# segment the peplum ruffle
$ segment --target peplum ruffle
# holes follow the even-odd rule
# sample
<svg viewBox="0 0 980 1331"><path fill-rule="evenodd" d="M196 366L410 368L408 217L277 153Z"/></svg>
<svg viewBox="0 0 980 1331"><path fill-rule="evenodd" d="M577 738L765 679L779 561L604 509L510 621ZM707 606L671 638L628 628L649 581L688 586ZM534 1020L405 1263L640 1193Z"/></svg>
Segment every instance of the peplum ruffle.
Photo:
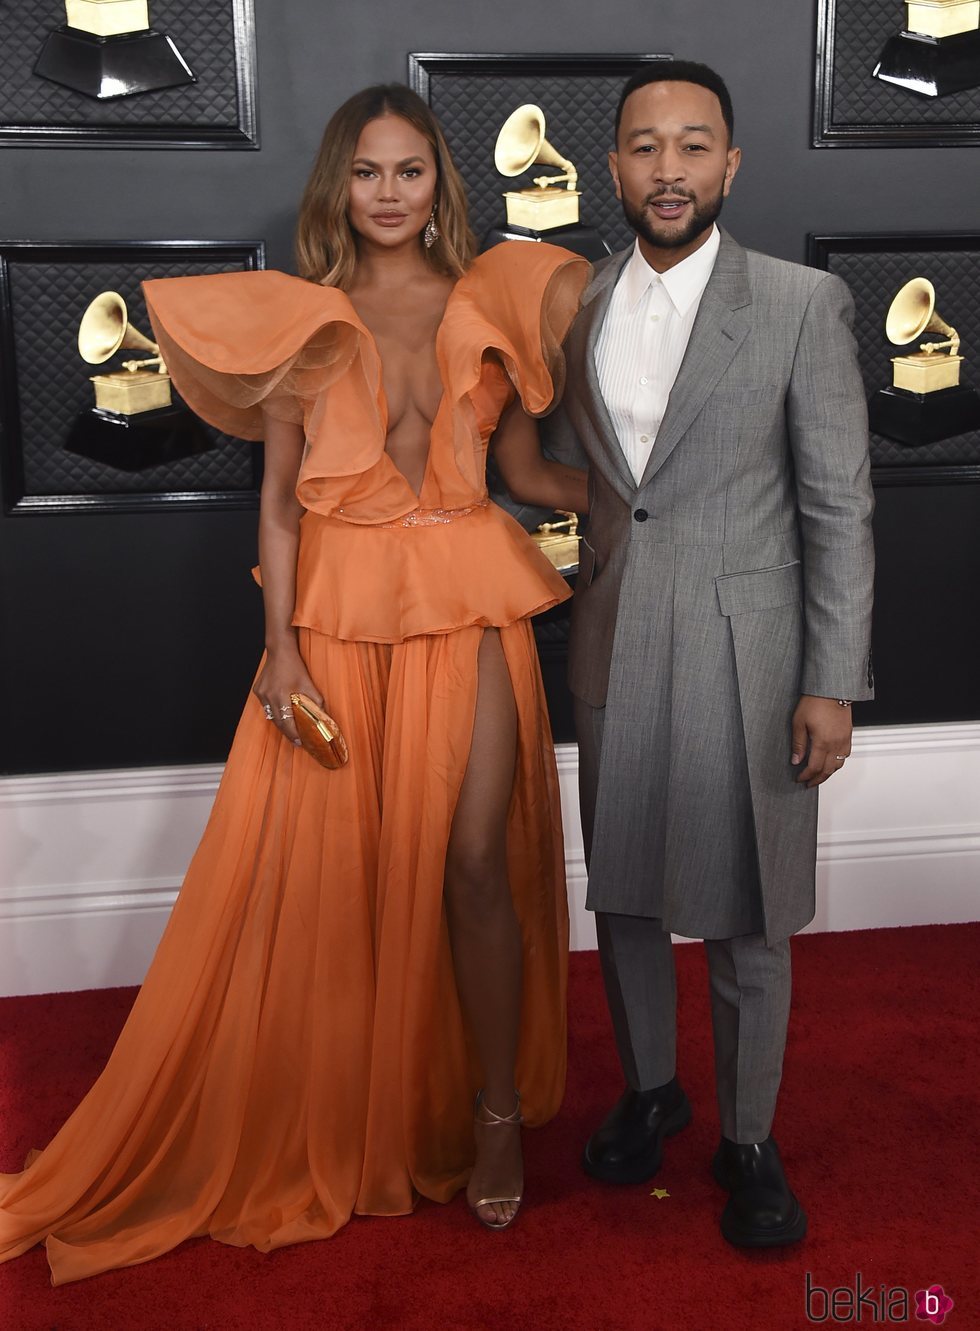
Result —
<svg viewBox="0 0 980 1331"><path fill-rule="evenodd" d="M519 524L494 503L485 501L447 517L422 516L418 526L357 527L310 512L302 518L294 624L343 640L394 643L421 635L445 633L471 626L504 627L552 607L572 595L566 583Z"/></svg>

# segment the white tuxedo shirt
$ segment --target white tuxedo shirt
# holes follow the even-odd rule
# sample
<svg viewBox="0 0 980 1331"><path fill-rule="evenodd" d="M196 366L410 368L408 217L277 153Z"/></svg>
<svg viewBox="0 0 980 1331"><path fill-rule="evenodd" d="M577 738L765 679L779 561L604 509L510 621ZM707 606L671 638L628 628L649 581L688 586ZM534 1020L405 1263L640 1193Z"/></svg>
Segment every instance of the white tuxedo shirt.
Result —
<svg viewBox="0 0 980 1331"><path fill-rule="evenodd" d="M637 244L620 274L596 343L595 362L601 391L620 444L636 483L640 483L654 445L672 388L685 353L699 305L719 252L720 234L715 225L707 241L681 262L660 275L646 263Z"/></svg>

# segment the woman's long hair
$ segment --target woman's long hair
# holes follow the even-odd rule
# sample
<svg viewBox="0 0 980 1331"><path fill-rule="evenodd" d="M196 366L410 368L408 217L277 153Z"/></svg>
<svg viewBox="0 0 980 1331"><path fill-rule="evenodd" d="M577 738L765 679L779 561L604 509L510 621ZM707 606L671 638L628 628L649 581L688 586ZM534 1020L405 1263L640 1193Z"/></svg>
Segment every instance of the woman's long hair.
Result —
<svg viewBox="0 0 980 1331"><path fill-rule="evenodd" d="M367 122L386 114L399 116L418 130L432 147L437 169L435 220L440 236L429 249L422 248L426 259L437 272L458 278L470 265L477 245L468 224L465 190L438 121L427 104L404 84L372 85L348 99L329 120L301 203L296 236L296 258L301 277L345 290L352 282L357 256L355 235L347 218L352 161L360 134Z"/></svg>

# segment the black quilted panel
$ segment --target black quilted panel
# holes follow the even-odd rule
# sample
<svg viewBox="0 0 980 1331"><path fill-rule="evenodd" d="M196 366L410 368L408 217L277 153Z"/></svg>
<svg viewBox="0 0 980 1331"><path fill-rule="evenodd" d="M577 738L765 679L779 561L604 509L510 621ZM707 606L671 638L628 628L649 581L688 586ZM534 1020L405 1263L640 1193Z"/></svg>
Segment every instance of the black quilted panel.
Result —
<svg viewBox="0 0 980 1331"><path fill-rule="evenodd" d="M94 404L93 389L88 376L100 370L81 361L77 348L77 330L83 311L94 296L106 289L118 290L127 302L131 323L146 335L152 333L138 284L146 278L202 274L241 270L241 261L201 262L169 256L140 262L19 262L14 257L9 266L20 414L19 429L24 476L24 493L28 496L116 495L183 492L252 491L256 485L251 446L209 429L216 446L202 454L135 473L122 471L64 451L64 442L76 415ZM122 353L105 367L116 368Z"/></svg>
<svg viewBox="0 0 980 1331"><path fill-rule="evenodd" d="M615 109L625 73L563 72L543 75L526 73L516 61L512 72L475 73L431 72L429 99L446 132L453 154L467 184L471 224L478 237L505 220L504 190L530 187L534 175L551 172L555 168L535 167L524 176L506 179L497 173L492 160L496 133L509 114L524 102L537 103L544 111L547 123L546 136L556 150L575 164L579 173L581 221L596 228L613 251L627 247L633 239L614 194L608 173L607 154L612 144Z"/></svg>
<svg viewBox="0 0 980 1331"><path fill-rule="evenodd" d="M891 85L871 76L886 41L904 28L906 8L899 0L823 0L836 10L836 31L833 54L833 84L829 118L834 126L870 124L877 126L975 124L980 121L980 88L936 98L925 97Z"/></svg>
<svg viewBox="0 0 980 1331"><path fill-rule="evenodd" d="M140 126L153 125L237 128L239 121L235 36L235 0L208 0L192 4L185 0L150 0L151 26L169 35L197 78L197 83L101 102L37 76L32 71L48 32L65 24L64 0L23 1L3 8L4 16L0 24L0 125Z"/></svg>
<svg viewBox="0 0 980 1331"><path fill-rule="evenodd" d="M980 388L980 250L917 251L910 250L881 253L831 253L827 268L848 282L856 302L856 333L862 372L869 395L892 382L891 357L902 353L885 338L884 323L887 310L899 288L914 276L927 277L936 288L938 313L962 336L961 352L967 358L961 367L961 384ZM872 435L872 462L876 467L977 465L980 461L980 430L928 445L912 447Z"/></svg>
<svg viewBox="0 0 980 1331"><path fill-rule="evenodd" d="M570 602L563 602L560 608L561 614L552 620L539 617L534 621L534 632L539 648L543 651L549 648L554 650L560 659L564 659L569 639L570 623Z"/></svg>

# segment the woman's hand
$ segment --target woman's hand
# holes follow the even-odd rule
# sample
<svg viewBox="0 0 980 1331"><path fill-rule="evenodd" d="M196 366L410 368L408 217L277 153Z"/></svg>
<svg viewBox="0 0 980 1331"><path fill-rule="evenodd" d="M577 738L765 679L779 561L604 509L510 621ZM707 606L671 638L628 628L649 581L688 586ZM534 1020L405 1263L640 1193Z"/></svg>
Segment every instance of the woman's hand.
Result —
<svg viewBox="0 0 980 1331"><path fill-rule="evenodd" d="M253 688L253 692L265 710L265 715L294 745L301 743L292 718L291 693L303 693L321 707L324 699L311 679L297 646L285 645L267 651L266 660Z"/></svg>

